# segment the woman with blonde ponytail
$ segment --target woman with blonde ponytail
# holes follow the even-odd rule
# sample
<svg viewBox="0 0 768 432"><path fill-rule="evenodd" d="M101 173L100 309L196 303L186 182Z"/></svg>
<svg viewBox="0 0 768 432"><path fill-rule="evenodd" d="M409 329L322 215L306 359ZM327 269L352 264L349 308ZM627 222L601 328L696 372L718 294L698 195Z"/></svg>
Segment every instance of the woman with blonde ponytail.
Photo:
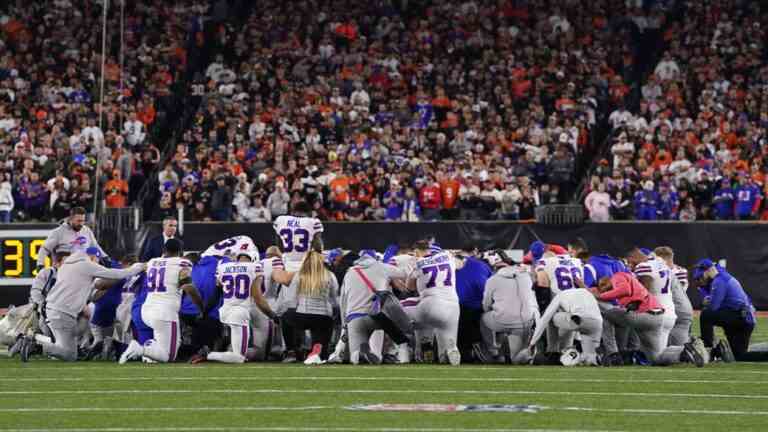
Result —
<svg viewBox="0 0 768 432"><path fill-rule="evenodd" d="M285 297L288 307L283 317L294 331L284 332L285 343L288 351L296 351L305 330L310 330L312 339L312 350L305 360L305 364L322 364L328 355L328 350L333 329L334 308L337 307L338 282L333 273L326 268L322 253L316 250L311 250L305 257L298 272L294 275Z"/></svg>

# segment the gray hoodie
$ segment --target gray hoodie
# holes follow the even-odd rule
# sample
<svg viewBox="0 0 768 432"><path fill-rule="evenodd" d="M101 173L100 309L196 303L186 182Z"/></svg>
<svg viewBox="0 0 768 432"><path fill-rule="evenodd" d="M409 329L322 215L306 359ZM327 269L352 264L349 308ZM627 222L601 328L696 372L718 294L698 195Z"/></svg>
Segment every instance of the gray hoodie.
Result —
<svg viewBox="0 0 768 432"><path fill-rule="evenodd" d="M38 254L37 265L42 267L45 263L45 258L50 256L54 252L64 251L74 253L81 251L93 246L98 247L105 256L104 251L99 245L93 233L89 227L84 226L78 231L74 231L70 226L69 222L65 222L53 230L48 236Z"/></svg>
<svg viewBox="0 0 768 432"><path fill-rule="evenodd" d="M91 261L85 252L78 252L68 257L57 272L56 281L47 298L47 308L56 311L75 317L83 310L91 293L91 288L95 278L113 279L117 280L130 277L142 272L144 268L143 263L137 263L126 269L109 269Z"/></svg>
<svg viewBox="0 0 768 432"><path fill-rule="evenodd" d="M538 306L533 288L533 282L530 273L518 266L509 266L499 269L486 283L483 304L483 310L492 313L496 321L503 325L512 327L535 319L539 316Z"/></svg>
<svg viewBox="0 0 768 432"><path fill-rule="evenodd" d="M405 279L407 276L404 270L394 266L380 262L369 256L361 256L345 274L341 291L341 312L346 323L350 314L367 314L370 309L373 296L371 290L361 277L356 269L360 270L370 282L376 291L391 291L390 282L394 279Z"/></svg>

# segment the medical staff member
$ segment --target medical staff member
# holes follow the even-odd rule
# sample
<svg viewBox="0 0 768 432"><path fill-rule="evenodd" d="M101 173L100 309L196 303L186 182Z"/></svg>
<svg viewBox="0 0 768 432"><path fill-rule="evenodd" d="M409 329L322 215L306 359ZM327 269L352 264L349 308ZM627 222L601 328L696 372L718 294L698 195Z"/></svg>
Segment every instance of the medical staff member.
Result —
<svg viewBox="0 0 768 432"><path fill-rule="evenodd" d="M738 280L720 266L715 264L709 259L702 259L695 266L692 273L694 279L699 285L699 290L703 297L703 309L700 316L700 323L702 338L706 347L712 348L713 357L726 361L734 359L740 361L768 361L768 353L748 353L749 340L756 324L755 310L749 298ZM714 326L722 327L726 335L727 341L721 341L714 347Z"/></svg>

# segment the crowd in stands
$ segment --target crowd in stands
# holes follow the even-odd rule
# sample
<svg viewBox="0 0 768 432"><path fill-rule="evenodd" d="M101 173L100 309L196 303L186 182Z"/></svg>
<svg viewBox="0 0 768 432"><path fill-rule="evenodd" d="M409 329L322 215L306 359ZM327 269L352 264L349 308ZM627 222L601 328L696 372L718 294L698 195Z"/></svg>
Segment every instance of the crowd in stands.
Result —
<svg viewBox="0 0 768 432"><path fill-rule="evenodd" d="M768 124L767 10L757 1L719 0L709 2L576 0L545 2L528 0L320 2L263 1L249 14L216 29L217 52L183 91L194 116L169 147L152 139L188 62L190 39L200 47L203 16L221 18L238 10L232 1L126 2L124 64L120 63L120 7L109 11L104 102L99 104L101 52L101 4L92 0L9 2L0 7L0 221L57 220L73 206L93 207L96 193L108 208L134 204L147 179L158 197L148 216L157 220L183 209L187 220L264 221L304 208L323 220L531 219L537 205L570 202L577 194L582 172L602 142L596 141L603 118L611 128L610 144L585 185L585 205L591 220L654 219L768 219L765 202L765 129ZM660 62L645 76L636 35L663 30L665 45ZM95 179L97 157L101 160L100 177Z"/></svg>
<svg viewBox="0 0 768 432"><path fill-rule="evenodd" d="M266 221L299 208L309 208L314 215L325 220L531 219L536 205L569 202L577 185L578 162L589 148L598 117L624 102L633 73L635 57L628 16L659 28L663 14L658 8L645 11L612 1L452 1L288 2L262 1L241 30L230 33L219 54L192 85L193 102L200 104L192 126L183 134L168 165L159 174L159 202L153 218L159 219L180 207L191 220Z"/></svg>
<svg viewBox="0 0 768 432"><path fill-rule="evenodd" d="M768 123L768 11L765 2L730 0L684 2L676 20L671 20L666 32L668 47L653 73L642 85L642 98L637 111L618 107L610 116L615 138L608 157L600 161L585 201L592 220L626 219L655 220L768 220L768 209L764 199L767 189L768 147L765 142Z"/></svg>
<svg viewBox="0 0 768 432"><path fill-rule="evenodd" d="M111 1L107 23L106 57L102 58L102 2L90 0L41 0L32 2L4 2L0 7L0 221L58 220L67 215L72 206L94 207L94 194L104 199L107 207L123 207L134 201L147 176L155 172L161 156L158 144L152 141L152 131L163 118L173 97L172 86L186 62L185 42L191 23L208 8L188 2L127 1L122 15L120 1ZM105 64L103 100L100 100L102 60ZM121 16L124 17L123 61L121 66ZM96 177L97 158L101 159L100 178Z"/></svg>

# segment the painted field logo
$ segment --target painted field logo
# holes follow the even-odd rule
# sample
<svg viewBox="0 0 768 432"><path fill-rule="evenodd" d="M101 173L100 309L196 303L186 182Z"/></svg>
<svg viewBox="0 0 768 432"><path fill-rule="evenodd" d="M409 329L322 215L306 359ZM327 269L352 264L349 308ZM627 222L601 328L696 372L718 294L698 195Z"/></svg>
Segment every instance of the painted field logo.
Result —
<svg viewBox="0 0 768 432"><path fill-rule="evenodd" d="M510 412L537 413L546 407L534 405L515 405L493 404L469 405L439 404L374 404L372 405L355 405L344 407L348 410L363 411L383 411L406 412Z"/></svg>

